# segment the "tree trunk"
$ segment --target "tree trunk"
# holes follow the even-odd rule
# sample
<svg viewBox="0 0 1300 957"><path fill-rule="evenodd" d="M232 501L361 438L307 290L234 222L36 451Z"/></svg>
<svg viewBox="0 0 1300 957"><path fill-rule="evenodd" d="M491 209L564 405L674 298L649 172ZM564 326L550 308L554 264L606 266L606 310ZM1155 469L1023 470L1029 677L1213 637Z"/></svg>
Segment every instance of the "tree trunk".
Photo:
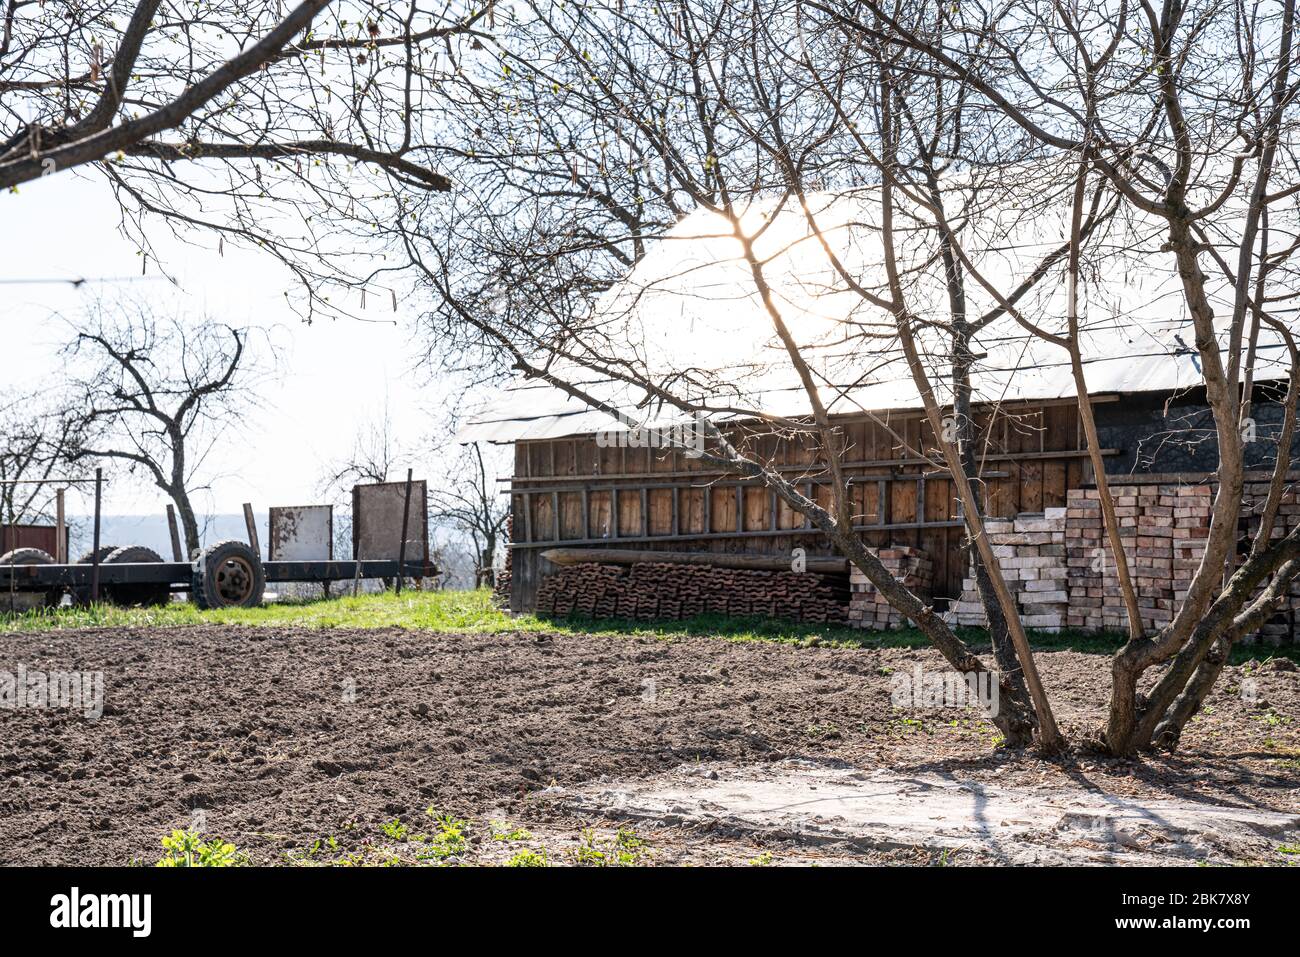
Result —
<svg viewBox="0 0 1300 957"><path fill-rule="evenodd" d="M1204 558L1173 621L1153 640L1142 637L1130 639L1113 658L1111 702L1104 740L1110 753L1124 757L1150 745L1154 725L1183 686L1174 686L1171 679L1180 672L1173 668L1162 681L1152 701L1140 700L1135 687L1143 672L1183 651L1222 586L1222 570L1236 540L1243 485L1243 449L1238 425L1240 400L1225 371L1215 337L1213 310L1205 290L1206 278L1199 265L1199 247L1186 220L1174 215L1170 220L1168 249L1174 253L1179 277L1194 327L1208 403L1214 418L1219 452L1218 487L1212 507L1211 528ZM1138 728L1145 715L1145 728Z"/></svg>
<svg viewBox="0 0 1300 957"><path fill-rule="evenodd" d="M884 596L890 605L909 618L938 649L951 666L963 676L986 673L990 670L944 623L929 605L923 602L891 575L875 554L868 550L856 534L841 532L833 537L838 546ZM997 675L999 686L999 711L989 718L1007 742L1031 741L1036 728L1034 709L1017 697L1016 689L1004 671Z"/></svg>
<svg viewBox="0 0 1300 957"><path fill-rule="evenodd" d="M169 494L176 506L180 520L185 543L187 558L192 559L196 557L201 548L200 536L196 516L189 499L188 493L182 488L168 490Z"/></svg>
<svg viewBox="0 0 1300 957"><path fill-rule="evenodd" d="M1000 672L1005 695L1027 714L1033 715L1032 703L1004 614L988 570L973 541L966 548L980 601L983 606L995 659ZM970 368L973 361L969 338L969 327L964 318L964 298L959 292L950 292L957 320L954 324L953 386L954 390L954 413L959 457L968 481L973 485L979 482L971 401ZM1035 724L1032 720L1003 733L1008 747L1022 748L1032 744ZM960 279L955 275L958 266L944 236L945 264L951 286ZM975 508L979 511L978 497Z"/></svg>

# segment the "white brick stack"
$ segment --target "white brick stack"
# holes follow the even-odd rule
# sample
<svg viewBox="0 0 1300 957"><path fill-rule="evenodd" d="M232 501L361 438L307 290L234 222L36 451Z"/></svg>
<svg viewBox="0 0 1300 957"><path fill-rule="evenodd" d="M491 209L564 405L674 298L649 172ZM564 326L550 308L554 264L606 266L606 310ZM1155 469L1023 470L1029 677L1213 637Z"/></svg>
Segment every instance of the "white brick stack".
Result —
<svg viewBox="0 0 1300 957"><path fill-rule="evenodd" d="M1066 529L1067 513L1066 508L1049 508L1043 513L1023 513L1012 519L986 519L985 527L993 553L998 560L1025 627L1057 632L1066 624L1068 602ZM987 622L972 574L964 580L962 598L949 609L948 620L957 625L986 626Z"/></svg>

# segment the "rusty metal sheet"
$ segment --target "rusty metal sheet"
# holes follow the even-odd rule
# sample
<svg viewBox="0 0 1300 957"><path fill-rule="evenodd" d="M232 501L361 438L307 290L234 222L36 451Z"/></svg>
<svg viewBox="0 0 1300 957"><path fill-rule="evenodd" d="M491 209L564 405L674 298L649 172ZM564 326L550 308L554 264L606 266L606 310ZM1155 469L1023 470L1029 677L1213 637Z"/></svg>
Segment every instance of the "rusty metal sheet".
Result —
<svg viewBox="0 0 1300 957"><path fill-rule="evenodd" d="M269 508L268 549L268 560L273 561L313 561L333 559L333 507L329 505L312 505L308 506L274 507Z"/></svg>
<svg viewBox="0 0 1300 957"><path fill-rule="evenodd" d="M50 525L17 524L0 526L0 554L19 548L39 548L54 557L58 554L57 547L58 536L56 526ZM65 528L65 548L67 535L69 530Z"/></svg>
<svg viewBox="0 0 1300 957"><path fill-rule="evenodd" d="M353 558L359 560L398 559L402 536L402 522L406 482L398 482L354 486L352 496L352 526ZM428 562L429 553L427 530L427 490L425 480L412 481L407 536L406 559Z"/></svg>

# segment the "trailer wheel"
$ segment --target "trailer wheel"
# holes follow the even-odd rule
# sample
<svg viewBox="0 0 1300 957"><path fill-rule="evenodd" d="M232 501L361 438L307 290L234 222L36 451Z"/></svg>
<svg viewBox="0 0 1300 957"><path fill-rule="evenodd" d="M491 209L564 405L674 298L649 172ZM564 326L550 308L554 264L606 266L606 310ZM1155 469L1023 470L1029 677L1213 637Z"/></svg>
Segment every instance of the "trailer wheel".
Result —
<svg viewBox="0 0 1300 957"><path fill-rule="evenodd" d="M63 591L62 587L56 587L43 591L6 591L0 598L0 610L23 612L44 608L56 608L59 604ZM17 548L0 556L0 564L9 565L47 565L54 564L54 558L48 553L38 548Z"/></svg>
<svg viewBox="0 0 1300 957"><path fill-rule="evenodd" d="M94 564L96 554L101 566L113 552L119 547L115 545L102 545L98 550L90 550L77 559L75 564L84 565ZM79 606L87 606L91 604L91 589L88 584L83 586L73 586L70 590L73 603ZM108 597L101 588L101 600L106 600Z"/></svg>
<svg viewBox="0 0 1300 957"><path fill-rule="evenodd" d="M157 606L166 605L170 600L170 586L166 583L111 583L105 586L108 600L115 605L130 606ZM101 563L107 565L133 563L162 563L163 559L158 553L144 546L127 546L113 550Z"/></svg>
<svg viewBox="0 0 1300 957"><path fill-rule="evenodd" d="M202 609L229 607L256 607L261 604L265 588L265 573L259 558L248 545L241 541L233 540L215 544L206 549L195 564L192 590L195 604Z"/></svg>

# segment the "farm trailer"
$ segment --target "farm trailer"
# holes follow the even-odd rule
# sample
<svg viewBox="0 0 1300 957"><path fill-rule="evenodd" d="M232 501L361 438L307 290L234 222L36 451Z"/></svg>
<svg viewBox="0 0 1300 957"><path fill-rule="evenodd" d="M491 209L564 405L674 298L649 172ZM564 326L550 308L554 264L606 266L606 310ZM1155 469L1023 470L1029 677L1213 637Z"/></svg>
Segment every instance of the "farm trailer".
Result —
<svg viewBox="0 0 1300 957"><path fill-rule="evenodd" d="M40 548L18 548L0 555L0 608L11 610L58 606L66 590L80 605L105 597L110 603L128 605L157 605L169 602L172 591L188 592L200 608L253 607L262 604L266 583L302 582L323 584L364 579L394 579L399 593L405 578L436 577L441 571L428 561L427 516L427 486L408 471L406 481L357 486L353 490L353 554L370 554L370 559L336 560L332 558L332 517L327 524L327 558L317 559L292 554L282 559L262 561L250 505L245 507L250 543L231 539L209 546L189 561L167 561L146 546L100 546L102 470L95 470L94 540L92 551L75 563L58 561ZM322 507L272 509L272 557L293 538L295 520ZM168 515L177 560L181 553L170 505ZM421 557L407 560L408 544L415 544ZM418 495L416 523L412 528L413 494ZM62 497L59 493L59 534L63 534ZM285 528L277 532L275 512L282 513ZM88 480L57 480L70 485Z"/></svg>
<svg viewBox="0 0 1300 957"><path fill-rule="evenodd" d="M0 568L0 609L11 592L37 597L39 605L56 606L66 590L77 596L90 594L96 583L110 602L121 604L163 604L173 591L189 592L199 608L254 607L261 604L266 583L301 582L321 583L388 578L394 579L435 577L440 570L425 560L366 560L264 561L243 541L227 541L207 547L194 562L136 561L53 563L46 554L27 549L5 556ZM134 550L118 549L117 554Z"/></svg>

